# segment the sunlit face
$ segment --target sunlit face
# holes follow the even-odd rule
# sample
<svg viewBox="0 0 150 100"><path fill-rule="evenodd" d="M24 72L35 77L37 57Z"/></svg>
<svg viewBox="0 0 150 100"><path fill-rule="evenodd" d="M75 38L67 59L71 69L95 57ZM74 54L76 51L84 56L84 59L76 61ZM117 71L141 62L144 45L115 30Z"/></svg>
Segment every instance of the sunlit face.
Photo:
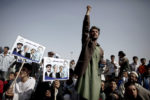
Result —
<svg viewBox="0 0 150 100"><path fill-rule="evenodd" d="M137 80L137 78L135 74L131 73L130 76L131 83L132 82L136 82Z"/></svg>
<svg viewBox="0 0 150 100"><path fill-rule="evenodd" d="M129 90L127 92L129 96L134 97L132 98L137 98L137 92L138 92L135 86L136 85L130 85L127 90Z"/></svg>
<svg viewBox="0 0 150 100"><path fill-rule="evenodd" d="M99 36L99 31L96 29L92 29L92 31L90 33L90 37L95 40L97 40Z"/></svg>

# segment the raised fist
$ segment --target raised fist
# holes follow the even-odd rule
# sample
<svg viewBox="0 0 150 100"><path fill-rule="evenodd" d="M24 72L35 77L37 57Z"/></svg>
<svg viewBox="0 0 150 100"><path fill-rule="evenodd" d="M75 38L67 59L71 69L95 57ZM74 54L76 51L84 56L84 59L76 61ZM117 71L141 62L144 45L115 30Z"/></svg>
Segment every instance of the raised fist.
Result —
<svg viewBox="0 0 150 100"><path fill-rule="evenodd" d="M91 9L92 9L90 5L87 6L87 11L91 11Z"/></svg>

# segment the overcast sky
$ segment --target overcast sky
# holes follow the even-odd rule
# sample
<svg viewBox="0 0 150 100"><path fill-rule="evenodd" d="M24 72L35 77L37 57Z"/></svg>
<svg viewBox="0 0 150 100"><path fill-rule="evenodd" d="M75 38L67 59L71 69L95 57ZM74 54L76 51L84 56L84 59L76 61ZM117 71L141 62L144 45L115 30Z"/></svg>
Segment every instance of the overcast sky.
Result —
<svg viewBox="0 0 150 100"><path fill-rule="evenodd" d="M0 0L0 46L5 47L3 46L8 46L11 48L17 37L19 35L30 40L38 43L46 47L45 56L47 56L47 51L53 51L61 55L61 58L69 59L73 59L77 60L79 56L81 49L81 36L82 24L83 20L86 10L86 5L92 5L92 10L90 15L91 21L91 26L93 25L97 26L101 29L101 33L98 41L103 49L105 54L104 57L109 59L111 54L113 54L116 56L116 60L118 60L118 51L123 50L131 61L133 56L137 56L140 58L144 57L148 60L150 60L150 16L150 0Z"/></svg>

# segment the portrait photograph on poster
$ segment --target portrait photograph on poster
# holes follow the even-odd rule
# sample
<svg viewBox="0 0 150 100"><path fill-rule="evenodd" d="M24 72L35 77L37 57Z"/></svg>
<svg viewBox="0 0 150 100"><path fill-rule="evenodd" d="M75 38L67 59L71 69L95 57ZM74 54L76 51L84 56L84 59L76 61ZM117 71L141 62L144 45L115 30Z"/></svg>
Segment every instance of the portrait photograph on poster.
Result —
<svg viewBox="0 0 150 100"><path fill-rule="evenodd" d="M40 62L42 59L45 49L45 47L39 44L24 38L20 36L18 36L12 48L11 53L15 55L16 56L18 56L24 59L25 59L29 60L33 62L40 63Z"/></svg>
<svg viewBox="0 0 150 100"><path fill-rule="evenodd" d="M70 60L63 59L53 58L48 57L44 57L44 61L43 76L43 81L59 80L68 80L69 78L69 68L70 62L69 64Z"/></svg>

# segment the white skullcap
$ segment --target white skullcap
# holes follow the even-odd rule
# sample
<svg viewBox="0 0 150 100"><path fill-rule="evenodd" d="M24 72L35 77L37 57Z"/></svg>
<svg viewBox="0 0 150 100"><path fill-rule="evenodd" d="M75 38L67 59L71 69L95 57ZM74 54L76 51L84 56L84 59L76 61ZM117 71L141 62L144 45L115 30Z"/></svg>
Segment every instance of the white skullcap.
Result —
<svg viewBox="0 0 150 100"><path fill-rule="evenodd" d="M131 71L130 75L131 74L135 74L138 79L138 75L135 71Z"/></svg>

